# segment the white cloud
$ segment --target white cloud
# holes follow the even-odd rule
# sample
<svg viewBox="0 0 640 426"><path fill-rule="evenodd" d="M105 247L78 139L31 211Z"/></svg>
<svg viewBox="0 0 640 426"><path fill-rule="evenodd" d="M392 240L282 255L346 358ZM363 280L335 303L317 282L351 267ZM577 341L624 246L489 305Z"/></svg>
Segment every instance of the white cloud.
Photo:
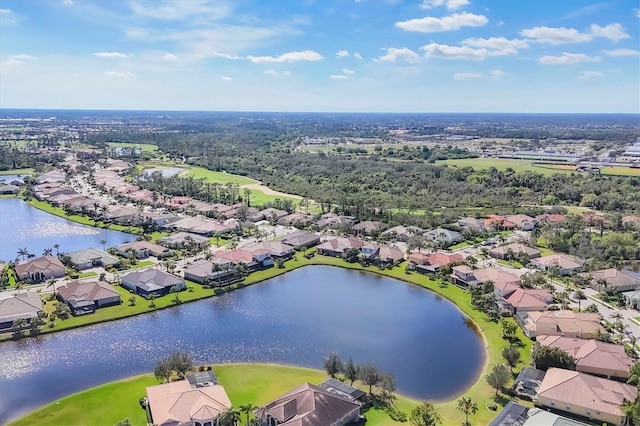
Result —
<svg viewBox="0 0 640 426"><path fill-rule="evenodd" d="M18 54L16 55L12 55L10 56L6 59L0 62L0 64L4 66L13 65L19 65L24 64L28 61L36 60L36 58L30 55L24 54Z"/></svg>
<svg viewBox="0 0 640 426"><path fill-rule="evenodd" d="M425 52L425 56L446 59L478 60L479 61L484 60L488 53L487 49L482 48L476 49L466 46L461 47L457 46L443 45L435 43L431 43L420 48Z"/></svg>
<svg viewBox="0 0 640 426"><path fill-rule="evenodd" d="M163 60L172 61L177 59L178 57L175 55L168 53L167 53L162 56L162 58Z"/></svg>
<svg viewBox="0 0 640 426"><path fill-rule="evenodd" d="M446 5L447 9L454 10L470 4L469 0L424 0L421 7L424 9L430 9L436 7L443 6L441 5Z"/></svg>
<svg viewBox="0 0 640 426"><path fill-rule="evenodd" d="M591 34L595 37L599 37L606 38L612 41L616 42L621 40L630 38L631 36L625 32L623 27L618 23L608 24L606 27L601 27L595 24L591 25Z"/></svg>
<svg viewBox="0 0 640 426"><path fill-rule="evenodd" d="M271 69L267 70L262 73L268 75L276 76L280 75L287 76L291 75L291 72L287 70L280 73L278 71Z"/></svg>
<svg viewBox="0 0 640 426"><path fill-rule="evenodd" d="M563 52L562 56L544 56L539 59L539 63L546 65L551 65L572 64L588 62L599 62L601 57L592 57L585 54L578 54Z"/></svg>
<svg viewBox="0 0 640 426"><path fill-rule="evenodd" d="M340 59L341 58L347 57L349 56L349 52L345 50L340 50L336 53L336 57Z"/></svg>
<svg viewBox="0 0 640 426"><path fill-rule="evenodd" d="M498 80L500 80L506 76L507 76L507 73L501 70L497 69L490 71L490 75L491 79Z"/></svg>
<svg viewBox="0 0 640 426"><path fill-rule="evenodd" d="M590 26L590 32L581 32L574 28L567 28L561 27L557 28L544 26L521 30L520 35L529 39L533 42L550 44L555 45L564 44L581 43L590 41L597 37L606 38L612 41L616 42L620 40L630 38L630 35L625 32L623 27L618 23L613 23L603 27L594 24Z"/></svg>
<svg viewBox="0 0 640 426"><path fill-rule="evenodd" d="M64 0L64 4L67 5L71 5L73 4L73 0Z"/></svg>
<svg viewBox="0 0 640 426"><path fill-rule="evenodd" d="M220 78L225 81L232 81L233 79L232 77L224 75L221 75Z"/></svg>
<svg viewBox="0 0 640 426"><path fill-rule="evenodd" d="M427 17L397 22L395 23L396 27L400 28L406 31L411 31L425 33L430 33L447 31L459 29L463 27L480 27L488 24L488 19L484 16L466 12L449 15L441 18L431 17Z"/></svg>
<svg viewBox="0 0 640 426"><path fill-rule="evenodd" d="M461 72L457 72L459 73L454 73L452 76L454 80L459 80L472 79L481 78L483 74L479 73Z"/></svg>
<svg viewBox="0 0 640 426"><path fill-rule="evenodd" d="M622 48L620 49L606 50L602 52L606 55L616 57L635 56L640 55L640 51L631 49L626 49Z"/></svg>
<svg viewBox="0 0 640 426"><path fill-rule="evenodd" d="M359 60L362 60L363 58L359 52L354 52L353 56L355 56L353 57Z"/></svg>
<svg viewBox="0 0 640 426"><path fill-rule="evenodd" d="M105 58L128 58L134 55L129 54L126 54L118 52L99 52L92 54L95 56Z"/></svg>
<svg viewBox="0 0 640 426"><path fill-rule="evenodd" d="M347 75L351 75L355 74L355 71L351 70L352 69L343 68L342 70L343 74Z"/></svg>
<svg viewBox="0 0 640 426"><path fill-rule="evenodd" d="M312 50L307 50L303 51L298 51L288 52L278 56L252 56L250 55L246 57L249 61L256 63L275 63L288 62L311 61L318 61L323 59L322 55Z"/></svg>
<svg viewBox="0 0 640 426"><path fill-rule="evenodd" d="M228 15L231 10L226 1L221 1L215 2L213 6L205 0L191 0L187 1L173 0L167 0L159 1L157 0L153 2L137 1L131 1L131 8L135 15L151 18L166 20L182 20L194 17L200 18L204 17L214 20L220 19Z"/></svg>
<svg viewBox="0 0 640 426"><path fill-rule="evenodd" d="M233 60L241 59L239 56L227 53L214 51L209 54L209 56L220 58L223 58Z"/></svg>
<svg viewBox="0 0 640 426"><path fill-rule="evenodd" d="M637 8L633 9L633 14L638 18L640 18L640 8Z"/></svg>
<svg viewBox="0 0 640 426"><path fill-rule="evenodd" d="M386 48L381 50L386 50L386 54L375 59L377 61L391 62L404 61L412 63L420 62L422 59L420 55L414 51L405 47L401 48Z"/></svg>
<svg viewBox="0 0 640 426"><path fill-rule="evenodd" d="M515 39L510 40L503 37L492 37L487 39L483 38L469 38L461 42L463 45L476 48L484 48L488 50L487 54L490 56L514 55L518 53L518 49L524 49L529 47L529 43L525 40Z"/></svg>
<svg viewBox="0 0 640 426"><path fill-rule="evenodd" d="M349 77L343 74L336 74L334 75L333 75L328 76L332 79L346 79Z"/></svg>
<svg viewBox="0 0 640 426"><path fill-rule="evenodd" d="M106 71L102 74L106 76L116 77L123 78L132 77L135 75L132 73L127 71L123 72L110 71Z"/></svg>
<svg viewBox="0 0 640 426"><path fill-rule="evenodd" d="M18 55L13 55L10 57L11 59L22 60L35 60L36 58L30 55L24 54L16 54Z"/></svg>
<svg viewBox="0 0 640 426"><path fill-rule="evenodd" d="M579 76L578 78L581 80L587 80L593 78L603 77L604 75L603 73L594 71L582 71Z"/></svg>
<svg viewBox="0 0 640 426"><path fill-rule="evenodd" d="M2 8L1 10L0 8L0 15L10 14L12 13L11 9L6 9Z"/></svg>

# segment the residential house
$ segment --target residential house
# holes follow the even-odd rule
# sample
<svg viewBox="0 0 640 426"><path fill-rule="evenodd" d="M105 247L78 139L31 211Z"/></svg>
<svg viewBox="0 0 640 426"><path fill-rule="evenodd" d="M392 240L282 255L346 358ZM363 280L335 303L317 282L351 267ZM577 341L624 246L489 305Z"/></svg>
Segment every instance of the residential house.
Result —
<svg viewBox="0 0 640 426"><path fill-rule="evenodd" d="M451 278L452 278L454 284L466 286L471 286L480 284L489 281L493 282L494 286L509 285L513 286L514 289L520 287L520 278L516 275L506 271L499 267L491 268L473 269L465 265L453 266Z"/></svg>
<svg viewBox="0 0 640 426"><path fill-rule="evenodd" d="M582 262L576 258L563 254L558 253L537 258L531 260L531 265L546 272L551 268L557 268L557 274L563 276L569 275L575 272L579 272L582 267Z"/></svg>
<svg viewBox="0 0 640 426"><path fill-rule="evenodd" d="M384 230L386 225L382 222L376 221L364 221L354 225L352 229L358 235L371 235L376 232L380 232Z"/></svg>
<svg viewBox="0 0 640 426"><path fill-rule="evenodd" d="M335 395L345 399L349 401L358 402L362 404L365 403L366 397L366 393L363 391L334 378L329 378L317 386Z"/></svg>
<svg viewBox="0 0 640 426"><path fill-rule="evenodd" d="M17 186L9 184L10 185L0 185L0 195L15 194L17 194L20 190L21 189Z"/></svg>
<svg viewBox="0 0 640 426"><path fill-rule="evenodd" d="M66 269L57 256L44 256L39 258L16 264L14 268L18 278L25 281L38 282L53 278L60 278L65 277Z"/></svg>
<svg viewBox="0 0 640 426"><path fill-rule="evenodd" d="M278 220L278 224L284 226L294 226L299 228L309 226L313 221L313 216L301 213L296 212L283 217Z"/></svg>
<svg viewBox="0 0 640 426"><path fill-rule="evenodd" d="M71 264L78 270L83 270L96 267L106 267L114 265L120 262L118 258L102 250L91 248L86 249L73 252L67 253Z"/></svg>
<svg viewBox="0 0 640 426"><path fill-rule="evenodd" d="M293 247L283 243L282 241L264 241L260 242L254 242L245 244L239 247L239 248L250 251L267 250L270 252L272 258L286 259L290 259L293 255L294 251Z"/></svg>
<svg viewBox="0 0 640 426"><path fill-rule="evenodd" d="M339 237L330 239L324 242L317 246L317 253L324 255L337 257L341 257L343 253L347 250L351 249L355 249L359 251L363 244L361 240L356 237L351 236L349 237Z"/></svg>
<svg viewBox="0 0 640 426"><path fill-rule="evenodd" d="M255 417L261 420L261 426L340 426L357 421L360 417L360 403L348 400L320 387L305 383L305 384L270 402L263 407L254 411Z"/></svg>
<svg viewBox="0 0 640 426"><path fill-rule="evenodd" d="M447 247L465 239L460 232L450 230L442 228L436 228L436 229L428 231L424 234L425 238L432 241L437 244L443 247Z"/></svg>
<svg viewBox="0 0 640 426"><path fill-rule="evenodd" d="M536 340L535 347L544 346L560 349L570 355L576 362L576 371L611 378L625 380L629 378L629 369L636 361L627 355L624 346L600 341L592 339L588 340L567 337L539 335Z"/></svg>
<svg viewBox="0 0 640 426"><path fill-rule="evenodd" d="M517 256L521 254L525 254L530 259L536 258L540 257L540 251L534 248L518 243L513 243L506 245L500 246L489 250L489 255L494 258L498 259L507 260L512 260Z"/></svg>
<svg viewBox="0 0 640 426"><path fill-rule="evenodd" d="M404 260L404 253L400 250L391 246L369 243L362 246L361 251L361 257L368 259L372 262L387 265L394 265L400 263Z"/></svg>
<svg viewBox="0 0 640 426"><path fill-rule="evenodd" d="M422 235L425 231L419 227L411 226L406 227L404 226L395 226L384 231L381 235L388 238L392 239L398 242L408 242L411 237L415 235Z"/></svg>
<svg viewBox="0 0 640 426"><path fill-rule="evenodd" d="M522 214L512 215L506 216L506 220L514 224L519 229L526 231L530 231L534 229L538 224L538 220L532 217Z"/></svg>
<svg viewBox="0 0 640 426"><path fill-rule="evenodd" d="M204 247L209 246L210 242L209 238L200 235L184 232L179 232L174 234L164 237L158 239L157 242L162 245L169 248L176 249L182 248L189 245L195 245L199 247Z"/></svg>
<svg viewBox="0 0 640 426"><path fill-rule="evenodd" d="M556 410L567 412L599 422L605 422L611 425L624 425L627 419L621 408L624 400L635 401L637 394L637 390L635 386L575 371L556 368L549 368L538 390L537 399L538 404Z"/></svg>
<svg viewBox="0 0 640 426"><path fill-rule="evenodd" d="M236 280L239 276L237 269L233 267L232 263L228 262L224 265L207 260L200 260L188 265L184 270L184 278L187 280L199 283L205 285L216 285L221 286L231 281Z"/></svg>
<svg viewBox="0 0 640 426"><path fill-rule="evenodd" d="M484 221L484 226L489 230L512 230L516 228L516 224L510 221L504 216L492 214L487 216L487 217Z"/></svg>
<svg viewBox="0 0 640 426"><path fill-rule="evenodd" d="M624 216L622 219L622 225L626 228L640 230L640 217L632 215L628 216Z"/></svg>
<svg viewBox="0 0 640 426"><path fill-rule="evenodd" d="M512 401L510 401L491 422L488 426L590 426L592 425L577 420L573 418L564 417L557 414L540 408L529 408Z"/></svg>
<svg viewBox="0 0 640 426"><path fill-rule="evenodd" d="M216 221L194 217L190 217L182 219L164 225L164 228L179 230L209 237L226 234L234 230L235 226L224 224Z"/></svg>
<svg viewBox="0 0 640 426"><path fill-rule="evenodd" d="M237 249L229 251L221 251L217 252L212 260L214 264L224 265L228 264L237 265L241 263L244 264L249 272L264 268L273 266L273 260L271 256L270 250L263 248L257 248L250 250L244 249Z"/></svg>
<svg viewBox="0 0 640 426"><path fill-rule="evenodd" d="M505 293L501 300L497 300L497 304L501 309L503 313L507 313L512 315L521 312L546 311L549 305L553 303L553 295L549 290L543 289L529 289L517 288L512 291L505 291L504 287L499 290L504 293Z"/></svg>
<svg viewBox="0 0 640 426"><path fill-rule="evenodd" d="M39 294L34 292L27 292L24 293L4 298L0 298L0 330L13 328L14 320L23 319L29 322L34 318L37 318L39 313L43 311L43 304Z"/></svg>
<svg viewBox="0 0 640 426"><path fill-rule="evenodd" d="M152 294L156 296L162 296L167 294L173 289L180 291L186 288L184 279L157 269L151 268L144 270L131 273L126 275L121 278L121 285L133 293L138 294L144 297L148 297Z"/></svg>
<svg viewBox="0 0 640 426"><path fill-rule="evenodd" d="M413 253L408 257L409 267L410 268L422 273L434 273L444 266L457 262L461 262L464 260L463 256L457 253L436 252L436 253L425 254L421 253Z"/></svg>
<svg viewBox="0 0 640 426"><path fill-rule="evenodd" d="M530 339L540 335L547 335L583 338L588 339L607 334L607 332L601 324L602 318L600 314L596 313L575 312L570 310L560 310L562 311L526 312L516 313L515 318L522 328L524 332Z"/></svg>
<svg viewBox="0 0 640 426"><path fill-rule="evenodd" d="M545 371L529 367L524 367L517 376L512 387L515 393L520 396L529 399L534 399L545 375Z"/></svg>
<svg viewBox="0 0 640 426"><path fill-rule="evenodd" d="M303 248L309 248L318 245L320 242L320 237L313 233L306 231L302 230L298 230L283 237L280 241L284 244L288 245L292 247L296 250L300 250Z"/></svg>
<svg viewBox="0 0 640 426"><path fill-rule="evenodd" d="M81 282L75 281L59 287L56 294L58 299L69 306L71 313L75 316L94 313L96 309L108 306L120 304L121 300L120 294L109 284L103 281L93 281Z"/></svg>
<svg viewBox="0 0 640 426"><path fill-rule="evenodd" d="M542 214L542 215L535 216L539 223L543 223L552 226L558 226L564 224L568 218L564 215L560 214Z"/></svg>
<svg viewBox="0 0 640 426"><path fill-rule="evenodd" d="M618 270L614 268L607 269L595 271L583 275L589 279L589 287L597 291L620 292L624 292L638 290L640 289L640 275L631 271Z"/></svg>
<svg viewBox="0 0 640 426"><path fill-rule="evenodd" d="M278 223L278 221L290 213L286 211L273 208L268 208L251 215L249 218L251 221L256 222L263 220L267 220L272 223Z"/></svg>
<svg viewBox="0 0 640 426"><path fill-rule="evenodd" d="M121 256L130 257L134 256L139 259L144 259L153 256L159 258L168 256L172 251L166 247L144 240L137 241L123 244L117 247L117 251Z"/></svg>
<svg viewBox="0 0 640 426"><path fill-rule="evenodd" d="M146 391L151 419L151 423L158 426L218 426L221 414L231 408L232 404L224 388L216 382L205 382L192 384L188 379L147 387Z"/></svg>
<svg viewBox="0 0 640 426"><path fill-rule="evenodd" d="M114 223L124 225L134 225L140 222L140 210L136 208L127 206L118 206L111 207L105 215L105 219Z"/></svg>

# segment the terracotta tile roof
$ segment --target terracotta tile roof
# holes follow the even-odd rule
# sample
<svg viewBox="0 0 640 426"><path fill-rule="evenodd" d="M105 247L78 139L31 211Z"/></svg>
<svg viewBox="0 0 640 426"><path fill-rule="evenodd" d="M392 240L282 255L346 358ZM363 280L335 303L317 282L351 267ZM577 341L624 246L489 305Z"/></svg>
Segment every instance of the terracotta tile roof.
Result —
<svg viewBox="0 0 640 426"><path fill-rule="evenodd" d="M553 255L544 256L534 260L534 262L541 264L546 266L557 265L561 268L565 269L569 269L578 268L582 266L582 262L575 258L567 255L561 254L551 254Z"/></svg>
<svg viewBox="0 0 640 426"><path fill-rule="evenodd" d="M515 255L520 253L524 253L530 256L536 256L540 254L540 251L534 248L526 246L526 245L518 243L507 244L509 245L500 246L490 250L491 254L501 255L505 255L509 253L509 249Z"/></svg>
<svg viewBox="0 0 640 426"><path fill-rule="evenodd" d="M44 256L32 260L15 265L15 271L18 276L22 276L26 273L31 274L38 272L44 273L49 272L63 272L67 270L57 256Z"/></svg>
<svg viewBox="0 0 640 426"><path fill-rule="evenodd" d="M530 290L519 288L517 288L513 293L506 298L506 301L512 306L517 309L525 309L529 310L534 309L541 310L546 310L549 303L547 300L552 300L552 294L547 290Z"/></svg>
<svg viewBox="0 0 640 426"><path fill-rule="evenodd" d="M355 237L340 237L331 239L319 245L317 249L322 249L334 251L339 252L352 248L357 249L361 248L363 244L361 240Z"/></svg>
<svg viewBox="0 0 640 426"><path fill-rule="evenodd" d="M27 292L14 296L0 299L0 323L5 322L13 321L19 318L28 319L37 317L38 313L43 310L43 305L39 294L32 292Z"/></svg>
<svg viewBox="0 0 640 426"><path fill-rule="evenodd" d="M119 297L119 293L108 283L101 281L94 281L92 282L72 282L58 288L58 294L66 301L90 301L95 302L100 300L117 296Z"/></svg>

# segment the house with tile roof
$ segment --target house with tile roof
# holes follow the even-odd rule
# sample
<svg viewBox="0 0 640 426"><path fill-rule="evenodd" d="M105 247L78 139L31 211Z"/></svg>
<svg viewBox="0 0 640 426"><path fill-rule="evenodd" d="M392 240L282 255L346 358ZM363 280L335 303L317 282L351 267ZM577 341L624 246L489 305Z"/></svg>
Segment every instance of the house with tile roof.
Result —
<svg viewBox="0 0 640 426"><path fill-rule="evenodd" d="M121 295L111 285L103 281L85 281L83 282L75 281L57 288L57 298L62 302L68 305L73 315L76 316L94 313L96 309L121 303Z"/></svg>
<svg viewBox="0 0 640 426"><path fill-rule="evenodd" d="M591 339L601 335L607 335L608 333L600 323L602 319L601 315L597 313L576 312L569 310L560 310L562 311L526 312L522 312L515 315L516 320L528 337L532 338L542 335L563 336L567 337Z"/></svg>
<svg viewBox="0 0 640 426"><path fill-rule="evenodd" d="M347 250L352 249L360 250L363 245L362 241L356 237L351 236L349 237L339 237L330 239L318 245L316 249L319 254L330 256L339 257Z"/></svg>
<svg viewBox="0 0 640 426"><path fill-rule="evenodd" d="M32 319L38 317L38 313L43 311L43 304L39 294L34 292L28 292L4 298L0 298L0 330L12 328L15 320L19 319L23 319L29 322Z"/></svg>
<svg viewBox="0 0 640 426"><path fill-rule="evenodd" d="M134 272L126 275L121 278L121 286L131 291L144 297L148 297L152 294L156 296L162 296L167 294L173 289L181 291L186 288L184 279L155 268L148 269Z"/></svg>
<svg viewBox="0 0 640 426"><path fill-rule="evenodd" d="M71 263L77 270L83 270L98 267L105 267L115 265L119 263L120 259L102 250L94 248L90 248L68 253L67 254Z"/></svg>
<svg viewBox="0 0 640 426"><path fill-rule="evenodd" d="M464 259L462 255L457 253L436 252L431 254L413 253L408 257L409 264L409 268L421 273L434 273L444 266L448 265L455 262L462 262Z"/></svg>
<svg viewBox="0 0 640 426"><path fill-rule="evenodd" d="M489 250L489 255L494 258L499 259L506 260L510 260L514 258L520 254L525 254L531 259L535 258L540 257L540 251L534 248L525 245L520 243L514 243L506 245L499 246Z"/></svg>
<svg viewBox="0 0 640 426"><path fill-rule="evenodd" d="M15 271L18 278L25 281L40 282L52 278L60 278L65 277L66 269L57 256L45 256L19 263L14 266Z"/></svg>
<svg viewBox="0 0 640 426"><path fill-rule="evenodd" d="M579 272L582 268L583 262L576 258L565 254L556 253L551 255L541 257L531 260L531 265L541 270L546 271L553 267L558 267L558 274L564 276L569 275L575 272Z"/></svg>
<svg viewBox="0 0 640 426"><path fill-rule="evenodd" d="M630 271L618 270L614 268L609 268L588 273L582 275L589 280L589 287L597 291L620 292L632 291L640 289L640 274Z"/></svg>
<svg viewBox="0 0 640 426"><path fill-rule="evenodd" d="M119 255L126 257L130 257L134 256L138 259L144 259L150 256L158 257L159 258L167 256L171 253L171 250L166 247L144 240L140 240L129 243L126 243L116 247Z"/></svg>
<svg viewBox="0 0 640 426"><path fill-rule="evenodd" d="M588 340L558 336L553 336L539 335L536 340L535 347L544 346L560 349L572 357L576 363L576 371L601 376L608 378L621 379L625 380L629 378L629 369L636 361L628 356L625 350L624 346L600 341L593 339Z"/></svg>
<svg viewBox="0 0 640 426"><path fill-rule="evenodd" d="M361 404L344 398L318 386L305 383L305 384L274 400L254 411L255 417L260 420L262 426L342 426L359 419Z"/></svg>
<svg viewBox="0 0 640 426"><path fill-rule="evenodd" d="M307 231L301 230L297 230L283 237L280 241L284 244L288 245L294 248L294 250L301 250L303 247L310 248L319 244L320 242L320 237L313 233Z"/></svg>
<svg viewBox="0 0 640 426"><path fill-rule="evenodd" d="M148 387L146 391L148 400L149 410L151 414L152 424L159 426L177 426L181 425L198 426L218 426L220 415L230 408L232 404L224 388L220 384L214 383L205 385L191 384L187 379Z"/></svg>
<svg viewBox="0 0 640 426"><path fill-rule="evenodd" d="M552 409L566 412L600 422L605 422L612 425L624 425L627 420L621 409L624 400L634 401L638 392L635 386L595 376L577 371L567 370L556 368L548 368L537 394L537 402L541 405Z"/></svg>
<svg viewBox="0 0 640 426"><path fill-rule="evenodd" d="M519 287L521 282L520 278L516 275L506 271L499 267L491 268L487 268L473 269L465 265L457 265L452 268L451 278L455 285L471 286L481 284L488 281L492 281L494 286L505 285L511 285L514 289Z"/></svg>

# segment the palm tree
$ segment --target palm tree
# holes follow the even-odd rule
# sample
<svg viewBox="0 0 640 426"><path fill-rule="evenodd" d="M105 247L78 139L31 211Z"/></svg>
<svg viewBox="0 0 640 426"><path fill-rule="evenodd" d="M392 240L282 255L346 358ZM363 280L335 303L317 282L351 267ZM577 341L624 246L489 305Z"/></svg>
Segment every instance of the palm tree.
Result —
<svg viewBox="0 0 640 426"><path fill-rule="evenodd" d="M56 251L56 255L60 254L59 253L59 249L60 245L56 243L56 244L53 245L53 247Z"/></svg>
<svg viewBox="0 0 640 426"><path fill-rule="evenodd" d="M20 248L18 251L18 256L22 256L24 261L25 260L29 254L28 250L25 246L25 248Z"/></svg>
<svg viewBox="0 0 640 426"><path fill-rule="evenodd" d="M574 295L578 302L578 312L582 311L581 310L581 300L586 300L587 298L584 291L580 289L575 291Z"/></svg>
<svg viewBox="0 0 640 426"><path fill-rule="evenodd" d="M53 251L51 248L45 248L43 251L42 255L45 256L51 256Z"/></svg>
<svg viewBox="0 0 640 426"><path fill-rule="evenodd" d="M249 426L249 418L251 411L258 407L253 405L253 404L249 402L250 403L240 405L239 407L239 411L246 414L246 426Z"/></svg>
<svg viewBox="0 0 640 426"><path fill-rule="evenodd" d="M470 398L463 397L458 400L457 409L461 411L465 414L465 425L469 425L469 419L468 421L469 414L474 414L478 411L478 407L477 403Z"/></svg>
<svg viewBox="0 0 640 426"><path fill-rule="evenodd" d="M234 426L239 422L241 416L240 412L232 407L231 407L225 411L220 415L219 422L221 426Z"/></svg>
<svg viewBox="0 0 640 426"><path fill-rule="evenodd" d="M107 240L102 239L100 242L100 243L103 247L103 251L107 250L106 249L106 246Z"/></svg>

